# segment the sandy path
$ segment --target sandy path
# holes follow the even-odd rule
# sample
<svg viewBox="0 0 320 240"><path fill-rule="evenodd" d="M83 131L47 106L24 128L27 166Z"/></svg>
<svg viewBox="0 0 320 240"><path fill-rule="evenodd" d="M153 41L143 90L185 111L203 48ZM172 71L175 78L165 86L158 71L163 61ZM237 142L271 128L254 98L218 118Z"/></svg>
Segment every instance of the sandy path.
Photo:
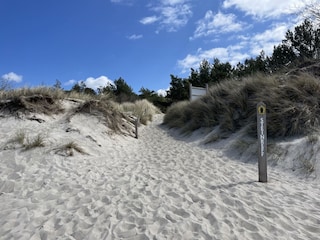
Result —
<svg viewBox="0 0 320 240"><path fill-rule="evenodd" d="M1 164L0 169L0 239L320 239L320 190L316 183L301 181L294 177L271 168L269 175L269 184L257 183L257 169L256 165L229 160L218 150L199 147L195 143L179 140L171 136L168 131L160 126L161 119L159 115L154 122L140 129L139 139L121 138L109 139L103 150L104 155L90 156L77 155L73 157L66 158L42 151L36 158L31 152L18 153L13 151L0 151Z"/></svg>

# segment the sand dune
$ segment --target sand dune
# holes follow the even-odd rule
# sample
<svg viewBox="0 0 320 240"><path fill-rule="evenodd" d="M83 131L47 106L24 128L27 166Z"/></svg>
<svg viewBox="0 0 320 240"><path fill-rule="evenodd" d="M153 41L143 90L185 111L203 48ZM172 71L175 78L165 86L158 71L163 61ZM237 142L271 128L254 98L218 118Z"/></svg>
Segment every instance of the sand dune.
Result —
<svg viewBox="0 0 320 240"><path fill-rule="evenodd" d="M257 183L257 165L251 162L237 161L226 156L223 149L199 145L197 141L189 141L160 125L163 115L158 115L152 123L139 129L139 139L112 134L98 117L78 114L67 120L67 114L50 117L40 116L45 122L13 118L1 118L0 167L0 239L189 239L320 239L320 190L318 181L306 179L302 180L289 172L276 167L269 166L269 183ZM8 144L7 140L11 138L18 129L25 129L30 136L40 133L45 134L45 147L32 149L27 151L16 144ZM74 152L73 156L64 155L63 151L56 151L64 144L71 141L77 143L86 154Z"/></svg>

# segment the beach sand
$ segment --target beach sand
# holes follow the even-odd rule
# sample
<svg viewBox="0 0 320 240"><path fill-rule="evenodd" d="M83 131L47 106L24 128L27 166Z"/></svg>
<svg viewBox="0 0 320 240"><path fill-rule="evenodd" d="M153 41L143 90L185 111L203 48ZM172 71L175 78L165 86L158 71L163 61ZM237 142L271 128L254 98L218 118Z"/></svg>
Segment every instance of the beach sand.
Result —
<svg viewBox="0 0 320 240"><path fill-rule="evenodd" d="M257 164L254 160L247 162L227 155L223 146L204 145L181 136L161 125L163 115L156 115L153 122L139 128L139 139L134 138L134 134L124 136L113 134L99 117L79 114L70 117L67 113L53 116L36 115L44 122L14 117L1 117L0 166L0 239L165 239L320 239L320 191L318 179L303 178L276 166L268 166L268 183L259 183ZM26 150L17 143L7 142L22 130L31 138L41 133L44 138L45 147ZM72 157L60 146L74 141L86 154L74 151ZM74 103L68 102L69 108Z"/></svg>

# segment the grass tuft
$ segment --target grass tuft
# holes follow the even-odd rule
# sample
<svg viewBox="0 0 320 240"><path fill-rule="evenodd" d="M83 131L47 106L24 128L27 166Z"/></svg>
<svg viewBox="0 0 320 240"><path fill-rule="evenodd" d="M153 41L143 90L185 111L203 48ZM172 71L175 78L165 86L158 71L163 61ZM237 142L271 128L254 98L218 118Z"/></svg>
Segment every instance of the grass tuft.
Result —
<svg viewBox="0 0 320 240"><path fill-rule="evenodd" d="M28 150L39 147L43 147L45 146L44 141L44 137L40 134L39 134L33 138L26 138L26 143L24 145L25 150Z"/></svg>
<svg viewBox="0 0 320 240"><path fill-rule="evenodd" d="M73 156L75 151L82 154L88 154L84 151L85 150L78 145L78 144L73 141L71 141L56 149L55 153L58 154L65 156Z"/></svg>
<svg viewBox="0 0 320 240"><path fill-rule="evenodd" d="M17 143L21 145L23 145L26 138L26 132L24 130L20 130L18 131L17 131L13 139L10 140L9 143Z"/></svg>

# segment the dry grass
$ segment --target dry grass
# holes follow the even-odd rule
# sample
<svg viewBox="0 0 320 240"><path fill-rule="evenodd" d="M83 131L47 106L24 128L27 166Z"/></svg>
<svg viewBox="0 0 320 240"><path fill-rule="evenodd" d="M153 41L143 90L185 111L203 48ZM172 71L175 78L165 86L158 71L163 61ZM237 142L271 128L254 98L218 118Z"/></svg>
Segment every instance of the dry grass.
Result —
<svg viewBox="0 0 320 240"><path fill-rule="evenodd" d="M48 87L36 87L34 88L24 88L14 89L6 91L0 91L0 100L5 100L17 98L18 98L22 96L28 97L26 96L33 96L38 95L49 96L54 99L61 99L65 97L65 93L62 90L50 88Z"/></svg>
<svg viewBox="0 0 320 240"><path fill-rule="evenodd" d="M198 128L220 126L221 131L229 133L235 132L246 127L248 133L252 136L256 136L256 105L261 101L265 103L267 107L268 137L276 137L293 136L308 133L319 126L320 122L320 83L317 78L307 74L301 74L296 76L287 76L287 78L281 78L278 76L269 76L257 75L251 78L240 81L231 81L223 82L211 88L208 95L189 103L184 102L176 104L169 108L163 122L171 127L175 127L179 128L184 132L191 132Z"/></svg>
<svg viewBox="0 0 320 240"><path fill-rule="evenodd" d="M76 109L76 113L87 113L91 115L103 116L104 120L105 120L108 127L112 130L118 133L122 133L130 131L129 127L125 124L130 121L128 117L125 114L118 110L118 106L111 101L110 101L109 101L87 100L89 101L86 101L82 104Z"/></svg>
<svg viewBox="0 0 320 240"><path fill-rule="evenodd" d="M62 112L62 108L60 102L60 100L64 98L65 95L63 91L44 87L40 87L38 88L24 88L0 92L0 111L11 114L18 112L28 113L28 112L49 114L53 114L57 113Z"/></svg>
<svg viewBox="0 0 320 240"><path fill-rule="evenodd" d="M75 99L85 101L108 101L112 98L107 94L95 95L91 95L82 93L74 92L66 92L60 89L51 88L47 87L37 87L35 88L23 88L4 91L0 91L0 111L5 112L10 114L18 112L26 113L30 112L34 113L55 114L62 112L63 110L60 103L62 99Z"/></svg>
<svg viewBox="0 0 320 240"><path fill-rule="evenodd" d="M148 121L152 121L154 115L157 114L161 113L161 111L151 103L148 101L144 99L145 100L139 100L134 103L134 108L133 112L135 116L137 116L142 124L147 124Z"/></svg>
<svg viewBox="0 0 320 240"><path fill-rule="evenodd" d="M39 147L44 147L45 145L44 136L41 134L39 134L33 137L32 138L28 136L25 130L18 130L15 135L12 139L8 140L5 147L3 148L8 149L16 149L17 147L22 148L25 150L28 150ZM16 145L17 143L18 145L18 146Z"/></svg>
<svg viewBox="0 0 320 240"><path fill-rule="evenodd" d="M129 112L131 113L138 118L139 118L141 123L145 125L149 122L147 121L152 121L154 115L157 114L161 113L161 111L151 103L147 100L143 99L144 100L138 100L133 103L129 102L122 103L121 106L123 112Z"/></svg>
<svg viewBox="0 0 320 240"><path fill-rule="evenodd" d="M127 134L131 134L134 121L133 115L140 118L140 122L143 124L147 124L147 122L152 120L153 115L160 112L160 110L146 100L140 100L133 103L125 103L121 105L112 101L111 96L107 94L92 95L74 92L65 92L59 89L44 87L39 87L37 88L25 88L10 90L0 90L0 112L9 115L21 114L37 113L41 113L49 115L63 112L64 110L61 103L63 99L72 99L81 100L83 103L77 108L73 114L80 113L87 113L93 115L102 115L108 127L115 132ZM131 111L131 116L126 113Z"/></svg>
<svg viewBox="0 0 320 240"><path fill-rule="evenodd" d="M55 153L60 155L67 156L74 156L74 152L77 152L81 154L87 154L82 147L81 147L76 143L73 141L71 141L67 143L58 148L55 149Z"/></svg>
<svg viewBox="0 0 320 240"><path fill-rule="evenodd" d="M190 101L182 101L180 102L175 103L170 107L168 108L165 116L164 117L164 124L165 124L172 128L181 128L183 127L185 123L190 121L190 117L189 120L186 115L187 115L187 111L190 103L188 102Z"/></svg>
<svg viewBox="0 0 320 240"><path fill-rule="evenodd" d="M28 150L39 147L43 147L45 146L44 141L44 137L40 134L37 135L33 138L26 138L26 143L24 145L24 149L27 150Z"/></svg>
<svg viewBox="0 0 320 240"><path fill-rule="evenodd" d="M9 141L11 143L17 143L21 145L23 145L25 141L26 137L26 132L24 130L20 130L18 131L17 131L14 137L14 138Z"/></svg>

